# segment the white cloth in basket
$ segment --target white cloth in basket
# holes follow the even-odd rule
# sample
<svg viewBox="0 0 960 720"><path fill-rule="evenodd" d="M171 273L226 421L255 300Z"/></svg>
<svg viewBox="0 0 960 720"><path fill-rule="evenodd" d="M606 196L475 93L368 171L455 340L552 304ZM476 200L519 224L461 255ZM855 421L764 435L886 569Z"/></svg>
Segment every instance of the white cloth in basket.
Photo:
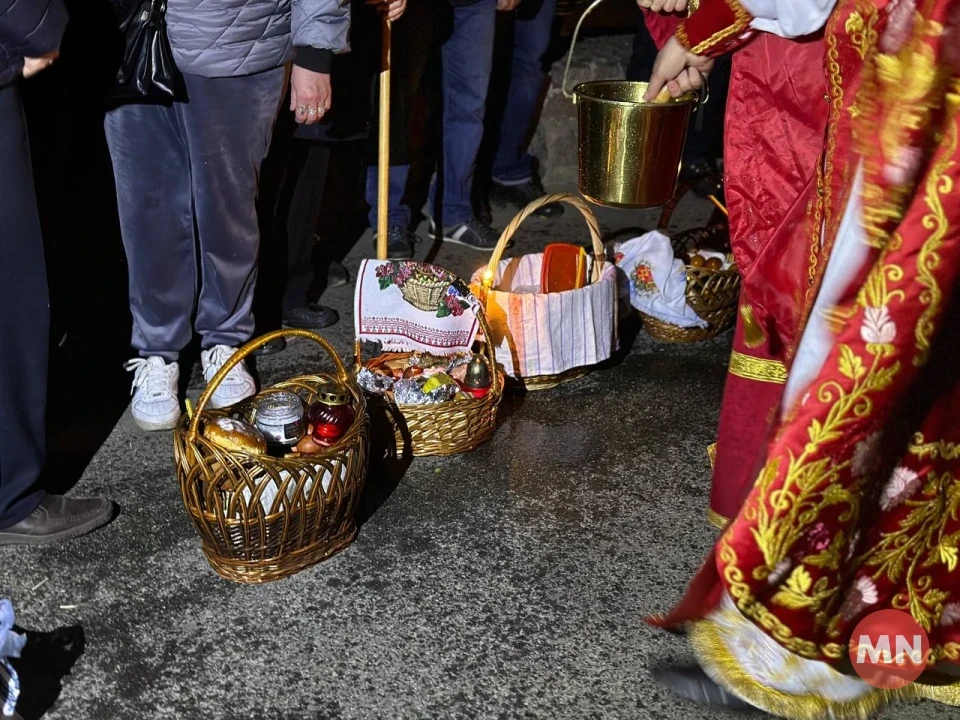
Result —
<svg viewBox="0 0 960 720"><path fill-rule="evenodd" d="M478 329L476 310L479 302L472 296L464 293L450 282L455 279L448 271L433 265L409 261L365 260L361 263L356 286L354 314L357 339L382 343L384 352L425 351L443 355L470 350Z"/></svg>
<svg viewBox="0 0 960 720"><path fill-rule="evenodd" d="M617 288L616 269L612 263L605 263L599 280L581 289L555 293L540 293L543 253L504 260L499 263L492 290L487 294L485 310L496 350L496 359L511 377L527 377L558 374L574 368L593 365L608 359L616 347L617 307ZM479 287L485 268L473 274L472 284Z"/></svg>
<svg viewBox="0 0 960 720"><path fill-rule="evenodd" d="M687 280L683 261L675 257L674 249L669 238L659 231L653 231L614 246L616 264L621 273L620 282L621 293L629 295L630 304L638 310L657 319L679 327L707 327L707 323L686 303L686 290ZM722 259L722 254L715 254Z"/></svg>

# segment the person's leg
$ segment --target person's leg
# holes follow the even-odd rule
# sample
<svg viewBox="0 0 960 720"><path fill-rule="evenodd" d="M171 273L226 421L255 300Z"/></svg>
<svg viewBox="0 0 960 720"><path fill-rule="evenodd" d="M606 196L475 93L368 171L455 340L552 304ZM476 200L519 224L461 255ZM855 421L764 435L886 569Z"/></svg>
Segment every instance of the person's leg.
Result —
<svg viewBox="0 0 960 720"><path fill-rule="evenodd" d="M36 202L27 135L17 87L0 88L0 199L0 324L0 529L15 524L30 514L40 504L44 494L37 484L45 459L45 420L49 334L49 308L43 244Z"/></svg>
<svg viewBox="0 0 960 720"><path fill-rule="evenodd" d="M314 246L324 187L327 178L331 148L326 144L314 142L298 142L295 152L301 156L293 171L295 175L287 180L295 182L289 210L287 214L286 235L288 244L287 261L287 284L283 299L283 313L308 305L309 291L314 279L316 269L313 259Z"/></svg>
<svg viewBox="0 0 960 720"><path fill-rule="evenodd" d="M196 295L196 253L189 164L182 130L174 107L130 103L106 113L105 128L115 177L120 226L128 265L130 306L133 319L132 345L142 357L158 356L167 361L176 361L179 353L192 339L191 317Z"/></svg>
<svg viewBox="0 0 960 720"><path fill-rule="evenodd" d="M435 191L434 214L446 229L473 221L474 217L471 195L475 166L483 134L485 106L493 59L493 48L496 13L496 0L481 0L475 4L455 7L453 32L442 47L443 137L442 181L442 200L438 204Z"/></svg>
<svg viewBox="0 0 960 720"><path fill-rule="evenodd" d="M436 31L438 11L434 0L410 0L404 16L394 24L391 78L392 82L388 218L390 237L388 241L388 253L390 257L411 257L416 236L410 230L413 212L403 201L410 168L410 153L409 130L414 104L422 86ZM366 149L367 167L365 198L370 208L368 217L371 227L376 230L378 223L378 173L379 137L371 131ZM371 128L379 125L379 83L377 78L373 88L373 120Z"/></svg>
<svg viewBox="0 0 960 720"><path fill-rule="evenodd" d="M532 182L534 178L533 158L526 149L542 93L545 77L543 62L549 46L557 0L541 0L539 8L533 8L533 15L522 14L527 10L522 3L518 8L514 31L514 44L511 62L510 82L493 170L493 180L502 185L519 185Z"/></svg>
<svg viewBox="0 0 960 720"><path fill-rule="evenodd" d="M286 279L286 288L283 299L283 326L317 331L330 326L339 321L339 315L335 309L312 302L311 289L317 276L318 267L314 260L317 229L324 189L329 171L331 149L328 144L318 142L298 143L295 151L300 156L292 166L289 181L295 183L287 218L286 228L288 265Z"/></svg>
<svg viewBox="0 0 960 720"><path fill-rule="evenodd" d="M223 345L234 347L249 340L254 330L252 302L256 278L259 232L256 209L259 170L267 151L275 118L279 109L284 85L284 68L279 68L252 76L213 79L192 75L184 76L190 102L181 106L182 119L190 161L192 191L201 256L201 286L195 325L205 348Z"/></svg>
<svg viewBox="0 0 960 720"><path fill-rule="evenodd" d="M104 498L81 499L47 495L38 484L46 460L45 427L49 341L49 301L43 242L37 206L26 125L17 86L0 87L0 257L0 434L0 545L49 543L85 534L109 522L113 506Z"/></svg>

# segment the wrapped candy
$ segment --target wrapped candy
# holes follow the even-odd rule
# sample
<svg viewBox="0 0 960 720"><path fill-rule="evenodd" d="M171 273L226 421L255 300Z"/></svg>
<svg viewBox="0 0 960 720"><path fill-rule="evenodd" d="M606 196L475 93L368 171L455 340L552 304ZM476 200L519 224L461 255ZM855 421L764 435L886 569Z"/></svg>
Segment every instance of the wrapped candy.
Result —
<svg viewBox="0 0 960 720"><path fill-rule="evenodd" d="M398 404L416 405L433 404L450 401L456 394L459 388L455 384L443 383L436 383L428 387L427 382L420 378L406 379L397 381L394 386L394 397Z"/></svg>
<svg viewBox="0 0 960 720"><path fill-rule="evenodd" d="M357 381L361 388L369 392L381 394L392 388L394 384L394 379L380 373L376 373L366 368L361 368L357 374Z"/></svg>

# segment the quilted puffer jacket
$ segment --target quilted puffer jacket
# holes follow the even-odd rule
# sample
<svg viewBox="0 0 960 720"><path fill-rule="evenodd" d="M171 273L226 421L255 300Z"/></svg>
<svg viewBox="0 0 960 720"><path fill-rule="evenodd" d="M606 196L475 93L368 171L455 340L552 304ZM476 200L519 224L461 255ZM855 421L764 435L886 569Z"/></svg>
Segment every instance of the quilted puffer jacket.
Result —
<svg viewBox="0 0 960 720"><path fill-rule="evenodd" d="M0 88L10 84L21 72L24 57L39 57L58 48L67 23L67 12L61 0L0 0Z"/></svg>
<svg viewBox="0 0 960 720"><path fill-rule="evenodd" d="M350 18L350 0L168 0L166 19L170 42L176 62L181 72L209 77L226 77L247 75L278 67L292 58L299 65L318 72L329 72L333 54L347 49Z"/></svg>

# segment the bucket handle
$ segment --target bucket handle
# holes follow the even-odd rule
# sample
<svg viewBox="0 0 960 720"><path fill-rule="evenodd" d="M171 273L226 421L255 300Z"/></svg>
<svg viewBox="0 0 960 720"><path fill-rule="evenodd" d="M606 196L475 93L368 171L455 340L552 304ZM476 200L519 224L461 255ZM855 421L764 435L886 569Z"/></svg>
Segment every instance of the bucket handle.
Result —
<svg viewBox="0 0 960 720"><path fill-rule="evenodd" d="M574 51L582 24L589 14L605 0L595 0L586 9L576 24L566 62L561 88L564 97L576 103L577 99L575 94L567 89L568 78ZM710 96L708 79L706 75L698 70L701 76L701 88L696 91L697 97L697 102L694 106L695 112L709 101ZM692 13L699 8L699 0L688 2Z"/></svg>
<svg viewBox="0 0 960 720"><path fill-rule="evenodd" d="M567 82L573 54L578 38L581 27L585 19L595 8L601 4L605 0L594 0L587 8L581 16L575 27L565 67L561 89L562 89L563 96L576 102L576 96L567 89Z"/></svg>

